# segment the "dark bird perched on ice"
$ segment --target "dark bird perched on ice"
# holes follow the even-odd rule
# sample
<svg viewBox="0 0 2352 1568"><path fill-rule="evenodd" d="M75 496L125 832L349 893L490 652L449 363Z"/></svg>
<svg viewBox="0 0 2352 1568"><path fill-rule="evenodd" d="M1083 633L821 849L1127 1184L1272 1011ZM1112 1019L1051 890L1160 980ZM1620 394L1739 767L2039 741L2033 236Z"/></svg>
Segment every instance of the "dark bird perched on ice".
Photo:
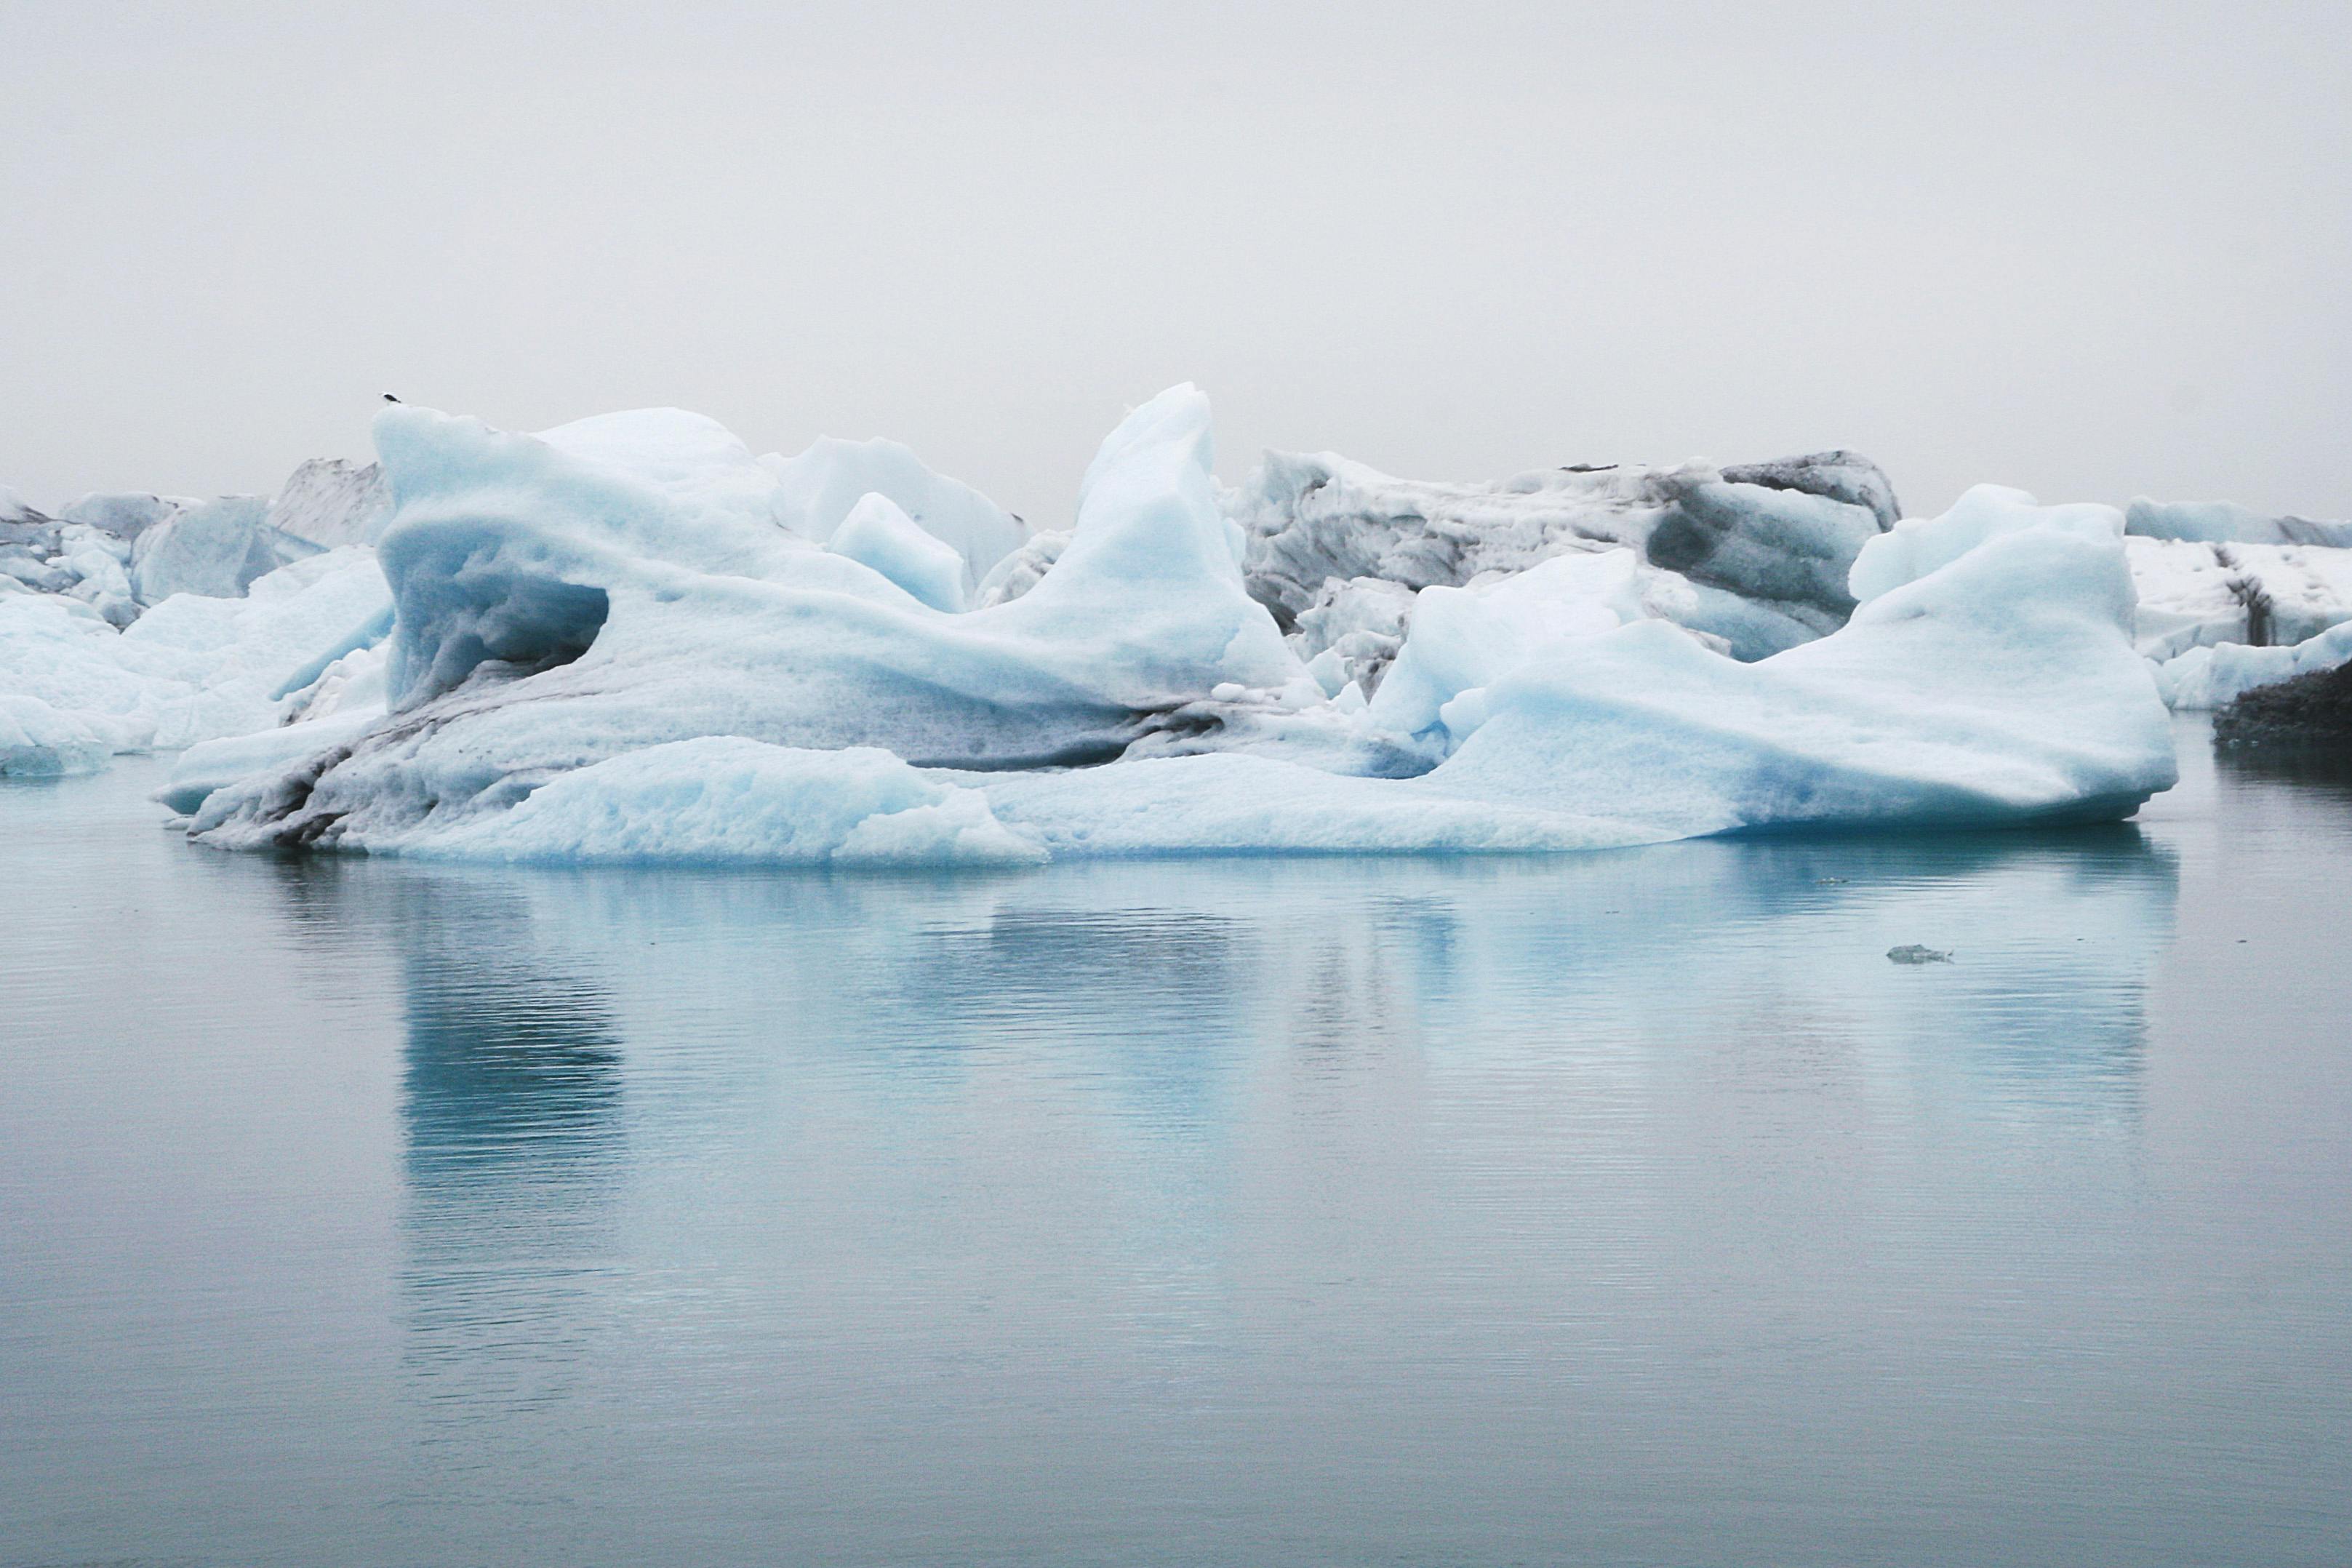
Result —
<svg viewBox="0 0 2352 1568"><path fill-rule="evenodd" d="M389 404L399 404L402 400L388 392L382 395L383 401Z"/></svg>

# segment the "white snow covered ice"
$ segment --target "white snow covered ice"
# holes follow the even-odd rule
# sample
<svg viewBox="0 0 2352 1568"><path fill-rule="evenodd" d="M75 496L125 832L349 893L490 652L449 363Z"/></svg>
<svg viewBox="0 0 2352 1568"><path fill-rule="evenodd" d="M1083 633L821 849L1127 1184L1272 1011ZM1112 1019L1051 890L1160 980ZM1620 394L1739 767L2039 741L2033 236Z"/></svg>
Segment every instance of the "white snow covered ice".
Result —
<svg viewBox="0 0 2352 1568"><path fill-rule="evenodd" d="M35 700L77 721L102 744L102 753L187 746L199 741L271 728L280 721L283 702L318 679L336 660L386 636L392 620L389 592L370 552L354 550L316 554L257 580L245 598L221 598L185 594L168 598L121 631L89 605L68 595L0 595L0 694Z"/></svg>

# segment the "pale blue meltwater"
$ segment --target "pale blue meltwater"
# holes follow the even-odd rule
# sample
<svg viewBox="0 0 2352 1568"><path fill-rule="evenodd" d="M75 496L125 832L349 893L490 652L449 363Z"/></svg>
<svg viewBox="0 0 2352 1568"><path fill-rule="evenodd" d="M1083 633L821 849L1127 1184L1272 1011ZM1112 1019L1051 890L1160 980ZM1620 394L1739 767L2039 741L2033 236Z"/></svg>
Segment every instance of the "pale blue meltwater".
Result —
<svg viewBox="0 0 2352 1568"><path fill-rule="evenodd" d="M2352 1536L2352 787L2215 766L2188 724L2182 784L2121 828L1940 837L1764 838L1537 858L1109 861L961 875L518 870L217 854L176 839L147 801L160 763L0 793L0 1564L1493 1563L2344 1563ZM1951 962L1890 963L1915 943Z"/></svg>

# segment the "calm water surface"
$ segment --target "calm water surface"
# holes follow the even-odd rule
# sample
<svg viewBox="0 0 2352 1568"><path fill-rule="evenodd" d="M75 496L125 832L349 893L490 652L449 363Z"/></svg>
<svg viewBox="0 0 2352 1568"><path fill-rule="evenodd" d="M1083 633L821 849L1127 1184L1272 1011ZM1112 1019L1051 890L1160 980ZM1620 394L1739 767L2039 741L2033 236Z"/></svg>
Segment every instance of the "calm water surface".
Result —
<svg viewBox="0 0 2352 1568"><path fill-rule="evenodd" d="M2188 726L2184 785L2122 829L1945 838L1716 841L1542 861L1201 861L953 877L484 870L221 856L177 841L142 799L157 766L0 794L0 1564L1483 1563L2344 1563L2352 1552L2352 788L2223 771ZM1906 969L1884 953L1913 942L1956 959Z"/></svg>

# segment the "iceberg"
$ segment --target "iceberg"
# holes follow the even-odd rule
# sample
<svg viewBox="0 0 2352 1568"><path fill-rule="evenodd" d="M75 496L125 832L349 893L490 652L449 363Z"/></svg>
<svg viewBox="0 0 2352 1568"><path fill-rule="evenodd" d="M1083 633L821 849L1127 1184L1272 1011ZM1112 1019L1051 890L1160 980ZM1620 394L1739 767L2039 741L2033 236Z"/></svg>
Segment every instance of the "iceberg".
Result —
<svg viewBox="0 0 2352 1568"><path fill-rule="evenodd" d="M2270 516L2229 501L2164 503L2145 497L2133 500L2126 510L2126 532L2133 536L2159 540L2212 543L2241 543L2352 548L2352 522L2314 521L2293 516Z"/></svg>
<svg viewBox="0 0 2352 1568"><path fill-rule="evenodd" d="M387 680L392 713L294 803L265 798L209 831L214 837L386 847L513 805L558 774L675 740L730 735L806 751L878 745L911 763L1005 768L1108 761L1197 698L1312 684L1239 574L1240 537L1215 507L1207 399L1187 385L1139 408L1106 443L1081 486L1076 530L1054 568L1021 598L958 615L933 608L864 563L818 546L788 526L793 500L769 468L716 425L672 411L611 416L530 437L408 407L384 411L375 432L397 507L380 553L398 616Z"/></svg>
<svg viewBox="0 0 2352 1568"><path fill-rule="evenodd" d="M16 500L0 510L0 593L25 592L69 595L94 609L101 619L119 627L130 624L139 613L126 570L132 552L130 541L93 525L55 520Z"/></svg>
<svg viewBox="0 0 2352 1568"><path fill-rule="evenodd" d="M1589 814L1651 827L1663 837L1813 826L1981 825L2119 818L2177 779L2168 717L2147 668L2128 642L2135 593L2121 547L2121 515L2101 505L2040 507L2021 492L1979 486L1937 520L1909 520L1864 546L1851 573L1858 608L1838 633L1749 665L1721 658L1669 625L1647 619L1567 646L1485 689L1476 730L1429 781L1453 776L1493 799L1569 799Z"/></svg>
<svg viewBox="0 0 2352 1568"><path fill-rule="evenodd" d="M1024 542L1028 531L1023 522L971 487L931 471L905 446L884 438L855 442L826 437L793 458L772 455L761 460L779 483L778 500L785 524L808 539L823 544L867 495L881 495L925 531L959 552L968 564L970 588Z"/></svg>
<svg viewBox="0 0 2352 1568"><path fill-rule="evenodd" d="M2130 537L2126 542L2139 597L2135 636L2143 655L2158 660L2174 658L2196 647L2227 643L2258 647L2296 644L2352 618L2352 551L2307 545L2188 542Z"/></svg>
<svg viewBox="0 0 2352 1568"><path fill-rule="evenodd" d="M2231 748L2269 748L2302 753L2312 760L2326 758L2340 765L2352 760L2352 660L2315 668L2244 693L2221 710L2214 721L2216 743Z"/></svg>
<svg viewBox="0 0 2352 1568"><path fill-rule="evenodd" d="M1288 631L1307 634L1299 652L1311 658L1330 647L1316 627L1318 616L1362 629L1338 600L1376 583L1414 593L1430 586L1466 586L1488 574L1517 574L1557 554L1630 547L1656 575L1650 594L1683 626L1721 637L1738 658L1756 660L1836 629L1853 607L1845 575L1862 545L1895 521L1894 491L1874 464L1843 451L1721 470L1701 462L1671 468L1609 466L1535 472L1493 484L1443 484L1399 479L1333 454L1273 454L1228 504L1250 539L1245 567L1252 591Z"/></svg>
<svg viewBox="0 0 2352 1568"><path fill-rule="evenodd" d="M953 613L965 610L970 574L969 563L961 552L919 528L907 513L884 495L871 492L862 499L833 531L826 549L868 566L932 609Z"/></svg>
<svg viewBox="0 0 2352 1568"><path fill-rule="evenodd" d="M978 557L845 443L798 467L759 458L715 423L671 409L605 416L530 437L404 405L380 415L375 436L394 508L379 552L396 624L380 668L353 650L287 675L278 695L313 717L282 737L191 754L165 795L202 842L495 859L1005 865L1079 855L1562 850L1801 826L1967 826L2119 818L2175 779L2170 730L2153 675L2130 641L2136 598L2119 512L1982 487L1939 518L1899 522L1859 461L1806 459L1748 479L1710 469L1538 478L1527 490L1462 494L1409 521L1384 499L1367 542L1340 525L1384 479L1319 459L1273 459L1240 501L1215 488L1208 399L1179 385L1129 415L1089 465L1066 537L1013 541L959 600ZM1657 563L1659 534L1700 532L1665 553L1805 610L1804 639L1766 654L1684 617L1699 592L1739 595ZM1355 634L1394 637L1386 678L1369 694L1336 650ZM1297 640L1318 614L1331 640L1309 660Z"/></svg>
<svg viewBox="0 0 2352 1568"><path fill-rule="evenodd" d="M2187 711L2221 710L2251 691L2352 663L2352 623L2346 623L2291 646L2252 647L2229 643L2195 647L2156 666L2156 676L2162 696L2174 710Z"/></svg>
<svg viewBox="0 0 2352 1568"><path fill-rule="evenodd" d="M68 504L60 515L60 521L94 528L131 542L146 531L167 521L184 510L203 503L189 498L168 498L150 493L92 492Z"/></svg>
<svg viewBox="0 0 2352 1568"><path fill-rule="evenodd" d="M286 700L315 683L336 661L386 637L392 617L389 592L370 552L351 550L315 555L257 579L244 599L174 595L120 631L94 607L69 595L0 595L0 693L33 699L86 726L103 744L102 753L185 746L205 739L268 729L279 723Z"/></svg>
<svg viewBox="0 0 2352 1568"><path fill-rule="evenodd" d="M298 467L268 505L265 523L277 532L327 549L356 545L374 545L391 517L391 497L379 464L358 465L342 459L310 459Z"/></svg>
<svg viewBox="0 0 2352 1568"><path fill-rule="evenodd" d="M241 595L257 579L300 558L320 553L321 547L278 531L268 525L268 501L263 497L225 497L184 507L167 519L141 530L133 542L130 578L139 603L151 606L178 594L226 598Z"/></svg>
<svg viewBox="0 0 2352 1568"><path fill-rule="evenodd" d="M92 773L103 768L115 749L113 735L71 712L62 711L37 697L0 692L0 777L52 777Z"/></svg>

